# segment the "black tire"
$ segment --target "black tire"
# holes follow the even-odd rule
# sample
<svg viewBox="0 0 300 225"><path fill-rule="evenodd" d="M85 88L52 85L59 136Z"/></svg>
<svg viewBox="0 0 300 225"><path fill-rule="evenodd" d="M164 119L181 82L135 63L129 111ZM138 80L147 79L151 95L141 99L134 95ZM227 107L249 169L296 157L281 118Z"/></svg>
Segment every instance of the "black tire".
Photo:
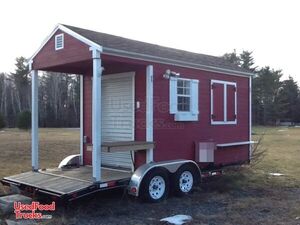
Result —
<svg viewBox="0 0 300 225"><path fill-rule="evenodd" d="M155 168L151 170L145 175L145 176L142 182L140 192L140 200L152 203L156 203L166 199L168 197L169 191L169 175L168 171L162 168ZM162 188L163 182L165 187L164 190L158 188ZM159 184L155 186L156 182L157 183ZM151 187L151 181L153 185ZM157 194L156 192L155 190L157 190ZM163 192L163 194L160 193Z"/></svg>
<svg viewBox="0 0 300 225"><path fill-rule="evenodd" d="M195 165L189 164L184 164L173 174L172 181L172 190L175 196L181 197L191 193L194 187L199 181L199 179L200 175L198 170Z"/></svg>

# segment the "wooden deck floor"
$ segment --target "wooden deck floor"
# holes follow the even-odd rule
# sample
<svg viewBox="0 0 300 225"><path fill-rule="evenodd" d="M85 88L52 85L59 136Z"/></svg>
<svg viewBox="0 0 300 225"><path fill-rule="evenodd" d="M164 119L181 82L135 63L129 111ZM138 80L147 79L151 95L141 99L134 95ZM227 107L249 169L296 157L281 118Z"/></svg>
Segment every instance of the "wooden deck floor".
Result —
<svg viewBox="0 0 300 225"><path fill-rule="evenodd" d="M4 177L3 181L11 182L32 187L59 194L60 195L71 194L89 187L93 185L92 176L92 167L83 166L85 167L74 168L70 169L48 169L44 171L32 172L32 171L15 175L8 177ZM102 176L101 183L103 182L116 181L125 179L129 179L131 176L131 172L127 171L116 170L107 168L101 168Z"/></svg>
<svg viewBox="0 0 300 225"><path fill-rule="evenodd" d="M58 175L63 177L72 178L78 180L90 182L93 182L92 171L92 167L88 166L83 166L83 167L68 169L48 169L45 171L40 171L40 173L43 173L53 175ZM101 170L101 182L107 182L113 180L118 180L125 179L131 177L131 172L124 170L119 170L108 168L102 167Z"/></svg>

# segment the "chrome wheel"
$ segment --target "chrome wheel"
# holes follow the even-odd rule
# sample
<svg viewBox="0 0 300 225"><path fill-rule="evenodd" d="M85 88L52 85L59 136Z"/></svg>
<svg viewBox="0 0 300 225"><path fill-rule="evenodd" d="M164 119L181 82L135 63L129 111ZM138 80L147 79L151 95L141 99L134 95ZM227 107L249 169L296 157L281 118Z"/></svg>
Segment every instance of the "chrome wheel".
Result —
<svg viewBox="0 0 300 225"><path fill-rule="evenodd" d="M166 184L164 178L160 176L154 176L151 180L149 184L149 193L151 198L155 200L162 198L163 194L164 195L166 188Z"/></svg>
<svg viewBox="0 0 300 225"><path fill-rule="evenodd" d="M193 176L191 172L189 171L184 171L180 176L179 182L179 186L180 190L184 193L187 193L191 191L193 187Z"/></svg>

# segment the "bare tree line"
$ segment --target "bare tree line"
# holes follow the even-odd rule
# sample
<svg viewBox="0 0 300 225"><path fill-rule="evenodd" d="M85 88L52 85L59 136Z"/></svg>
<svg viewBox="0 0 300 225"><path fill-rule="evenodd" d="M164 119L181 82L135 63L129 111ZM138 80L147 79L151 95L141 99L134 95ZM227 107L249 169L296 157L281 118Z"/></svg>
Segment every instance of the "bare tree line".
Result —
<svg viewBox="0 0 300 225"><path fill-rule="evenodd" d="M41 73L43 74L39 74L39 123L40 127L79 127L80 87L80 77L77 75L73 75L60 73L46 72ZM31 77L24 57L20 57L16 59L16 68L15 72L9 74L5 73L0 73L0 113L4 119L5 123L7 127L15 127L19 113L26 111L31 111Z"/></svg>

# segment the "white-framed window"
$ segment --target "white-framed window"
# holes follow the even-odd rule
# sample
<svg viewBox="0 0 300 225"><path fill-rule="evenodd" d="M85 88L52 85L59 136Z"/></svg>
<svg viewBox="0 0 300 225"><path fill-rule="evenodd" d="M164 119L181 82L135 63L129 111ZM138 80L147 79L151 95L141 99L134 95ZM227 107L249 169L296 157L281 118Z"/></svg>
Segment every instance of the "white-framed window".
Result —
<svg viewBox="0 0 300 225"><path fill-rule="evenodd" d="M237 124L237 85L235 82L231 82L219 80L211 80L211 124L214 125L233 124Z"/></svg>
<svg viewBox="0 0 300 225"><path fill-rule="evenodd" d="M198 98L199 80L180 78L170 77L170 92L169 96L170 102L169 101L170 110L169 108L170 114L174 114L174 121L198 121L199 110L198 109Z"/></svg>
<svg viewBox="0 0 300 225"><path fill-rule="evenodd" d="M64 35L63 33L61 34L55 35L55 50L59 50L64 48Z"/></svg>
<svg viewBox="0 0 300 225"><path fill-rule="evenodd" d="M177 82L177 111L180 112L189 112L191 107L191 81L189 80L178 79Z"/></svg>

